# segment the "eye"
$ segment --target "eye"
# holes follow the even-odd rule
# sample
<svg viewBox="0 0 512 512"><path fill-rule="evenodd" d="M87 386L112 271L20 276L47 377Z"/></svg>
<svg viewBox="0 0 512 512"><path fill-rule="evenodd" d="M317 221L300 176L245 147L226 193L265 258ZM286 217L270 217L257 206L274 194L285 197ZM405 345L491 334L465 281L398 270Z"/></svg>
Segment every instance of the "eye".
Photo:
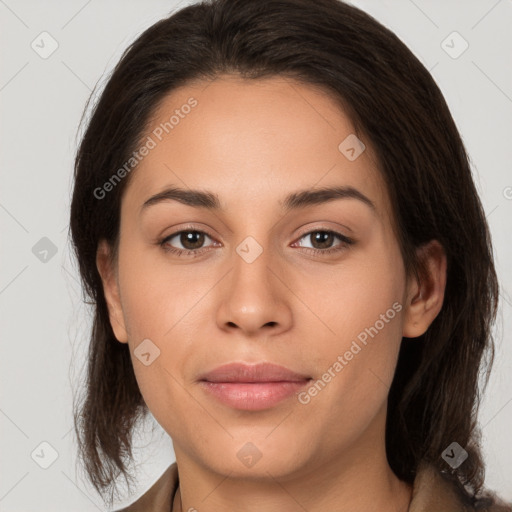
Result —
<svg viewBox="0 0 512 512"><path fill-rule="evenodd" d="M351 239L342 234L335 231L319 229L321 230L317 230L311 231L302 235L300 240L309 238L312 242L313 246L311 249L300 244L300 247L304 247L309 252L316 254L329 254L342 251L355 242ZM338 245L332 246L332 244L337 238L340 242Z"/></svg>
<svg viewBox="0 0 512 512"><path fill-rule="evenodd" d="M189 228L188 230L182 230L174 233L159 241L159 245L167 252L170 252L178 255L178 256L197 255L210 249L202 247L206 238L212 238L206 232ZM172 247L171 242L176 239L173 243L181 244L182 248Z"/></svg>
<svg viewBox="0 0 512 512"><path fill-rule="evenodd" d="M164 251L175 254L179 256L197 256L209 250L211 246L203 247L206 238L214 239L209 234L203 231L194 229L185 229L171 234L158 242ZM311 247L305 247L301 244L297 245L307 252L315 254L329 254L343 251L350 245L354 244L353 240L340 233L330 230L319 229L303 234L300 240L309 238L315 246ZM332 244L337 239L340 243L332 247ZM178 244L182 246L180 249L172 244Z"/></svg>

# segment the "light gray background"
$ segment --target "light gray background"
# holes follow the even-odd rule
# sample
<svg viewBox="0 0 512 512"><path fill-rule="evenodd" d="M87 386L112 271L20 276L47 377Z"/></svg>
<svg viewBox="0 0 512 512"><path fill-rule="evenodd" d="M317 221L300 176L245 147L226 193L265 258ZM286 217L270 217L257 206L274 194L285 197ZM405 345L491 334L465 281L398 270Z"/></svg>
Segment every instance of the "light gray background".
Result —
<svg viewBox="0 0 512 512"><path fill-rule="evenodd" d="M1 233L0 296L2 345L0 415L0 511L103 511L103 504L76 466L76 442L72 430L72 398L77 392L84 365L90 318L86 307L81 304L81 292L67 237L72 168L78 125L86 100L95 84L114 66L125 47L147 27L189 1L79 0L68 1L0 0L2 63L0 72L1 130L1 160L0 219ZM494 240L496 263L502 289L502 299L496 332L497 348L495 368L482 404L480 418L487 464L487 485L512 501L512 442L509 434L512 424L512 328L511 271L512 159L512 2L508 0L437 1L417 0L361 0L353 1L395 32L431 71L446 98L474 164L477 185L483 201ZM171 441L154 419L136 442L138 493L142 494L174 459ZM456 59L447 54L440 44L455 30L470 44L467 50ZM59 43L56 51L44 60L30 45L39 44L45 30ZM56 254L41 252L49 241L39 242L45 236L55 245ZM51 463L52 449L42 442L50 443L58 458L45 470L39 465ZM452 52L461 48L462 41L451 38ZM134 501L132 496L119 505ZM149 428L156 425L154 437Z"/></svg>

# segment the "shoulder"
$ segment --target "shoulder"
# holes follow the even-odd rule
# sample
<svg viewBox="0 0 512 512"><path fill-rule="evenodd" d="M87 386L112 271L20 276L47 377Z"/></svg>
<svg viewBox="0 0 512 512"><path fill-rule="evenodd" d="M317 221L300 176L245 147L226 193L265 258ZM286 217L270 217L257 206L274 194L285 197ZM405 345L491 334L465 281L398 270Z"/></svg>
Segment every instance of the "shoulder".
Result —
<svg viewBox="0 0 512 512"><path fill-rule="evenodd" d="M125 508L117 510L113 512L157 512L171 510L171 504L178 485L178 474L176 461L165 470L165 471L151 487L134 502Z"/></svg>
<svg viewBox="0 0 512 512"><path fill-rule="evenodd" d="M409 512L430 512L434 510L437 512L472 512L477 510L469 504L451 482L444 478L437 468L434 465L422 462L418 468L415 480L413 486L413 493L411 502ZM480 508L479 512L512 512L512 504L506 503L494 494L488 493L493 503L486 508Z"/></svg>

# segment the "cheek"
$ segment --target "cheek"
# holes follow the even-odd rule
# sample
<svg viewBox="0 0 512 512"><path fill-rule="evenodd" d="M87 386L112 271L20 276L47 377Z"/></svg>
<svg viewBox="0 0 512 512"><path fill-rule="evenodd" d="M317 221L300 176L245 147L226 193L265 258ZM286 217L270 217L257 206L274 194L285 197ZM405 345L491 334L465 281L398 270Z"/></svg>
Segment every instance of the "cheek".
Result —
<svg viewBox="0 0 512 512"><path fill-rule="evenodd" d="M375 258L369 254L363 258L355 258L346 265L342 264L329 274L317 279L319 275L310 277L298 295L305 298L304 300L318 316L324 325L324 336L326 340L332 340L332 349L341 349L343 345L360 336L363 342L368 328L375 334L374 327L385 337L396 338L400 332L401 311L404 307L399 303L402 299L404 287L403 271L401 265L397 265L396 254L375 251ZM313 315L309 315L312 321L320 322Z"/></svg>
<svg viewBox="0 0 512 512"><path fill-rule="evenodd" d="M315 417L327 434L339 439L339 444L348 446L356 441L363 431L371 424L375 417L385 406L394 374L401 340L400 303L393 303L381 296L376 302L366 304L366 310L359 307L353 309L354 315L349 325L337 324L337 330L343 334L334 340L322 345L321 355L315 355L319 372L315 381L302 397L302 402L311 417ZM339 437L340 424L343 424L343 437ZM383 314L385 320L380 319Z"/></svg>
<svg viewBox="0 0 512 512"><path fill-rule="evenodd" d="M125 256L119 258L119 275L124 315L130 337L134 343L145 338L166 339L172 335L172 330L194 309L215 283L212 274L200 269L198 265L170 263L165 257L165 253L159 248L137 248L134 243L134 251L125 250Z"/></svg>
<svg viewBox="0 0 512 512"><path fill-rule="evenodd" d="M172 264L153 251L129 251L127 246L124 253L120 252L119 265L119 276L122 299L123 313L129 336L129 344L134 371L142 396L157 420L161 410L166 417L168 404L174 404L173 408L179 411L183 403L191 407L190 397L182 392L184 367L198 346L198 340L206 338L200 328L206 329L204 322L197 317L207 304L207 300L202 301L216 282L211 273L201 272L191 266Z"/></svg>
<svg viewBox="0 0 512 512"><path fill-rule="evenodd" d="M328 381L331 374L336 376L323 388L319 385L332 413L343 415L350 409L364 416L379 408L386 397L393 378L402 337L402 317L403 305L401 301L404 283L401 261L394 252L376 251L375 256L352 266L350 272L334 274L330 282L329 295L323 297L321 306L318 310L329 325L331 333L326 331L320 350L317 346L313 357L321 374L320 381Z"/></svg>

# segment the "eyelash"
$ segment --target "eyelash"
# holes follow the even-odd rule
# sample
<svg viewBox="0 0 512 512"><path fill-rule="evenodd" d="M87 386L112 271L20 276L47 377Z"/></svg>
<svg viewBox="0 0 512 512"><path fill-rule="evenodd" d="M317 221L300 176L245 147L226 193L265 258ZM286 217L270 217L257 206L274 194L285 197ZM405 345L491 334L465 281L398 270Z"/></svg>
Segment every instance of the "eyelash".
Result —
<svg viewBox="0 0 512 512"><path fill-rule="evenodd" d="M196 257L209 250L209 247L192 250L188 250L178 249L167 245L167 242L174 237L183 233L199 233L207 235L209 238L214 239L209 233L201 230L191 229L184 229L173 233L158 241L158 245L167 253L172 253L180 257L185 257L189 256ZM354 244L354 240L343 235L335 231L326 229L315 229L301 235L299 240L309 235L316 233L326 233L335 235L342 243L340 245L327 249L303 248L309 253L317 255L323 255L336 253L346 249L350 245Z"/></svg>

